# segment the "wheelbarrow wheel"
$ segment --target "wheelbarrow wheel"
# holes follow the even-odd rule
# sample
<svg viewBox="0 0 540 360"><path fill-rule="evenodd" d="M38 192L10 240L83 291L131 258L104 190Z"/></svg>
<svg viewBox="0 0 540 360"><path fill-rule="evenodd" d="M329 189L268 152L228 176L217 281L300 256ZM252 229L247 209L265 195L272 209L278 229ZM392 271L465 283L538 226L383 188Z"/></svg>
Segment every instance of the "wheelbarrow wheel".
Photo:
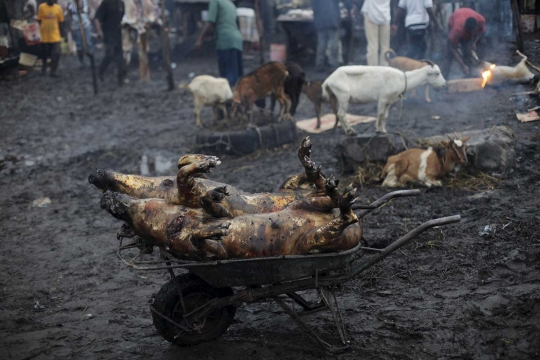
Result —
<svg viewBox="0 0 540 360"><path fill-rule="evenodd" d="M209 313L204 319L200 319L194 328L188 330L178 327L175 323L183 326L187 324L183 319L184 312L178 291L177 284L181 289L184 301L185 311L189 313L213 299L233 295L232 288L215 288L194 275L188 273L176 276L176 281L172 279L162 287L158 293L154 295L152 305L154 311L151 311L155 328L162 337L173 344L181 346L190 346L216 339L225 332L232 322L236 311L236 307L230 306L216 309Z"/></svg>

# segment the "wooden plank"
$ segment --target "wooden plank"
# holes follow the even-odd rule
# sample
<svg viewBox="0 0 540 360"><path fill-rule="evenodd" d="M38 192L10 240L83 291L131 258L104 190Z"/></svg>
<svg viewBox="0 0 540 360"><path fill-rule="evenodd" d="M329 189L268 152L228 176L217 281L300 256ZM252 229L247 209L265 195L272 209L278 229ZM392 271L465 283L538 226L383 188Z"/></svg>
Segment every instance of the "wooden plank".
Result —
<svg viewBox="0 0 540 360"><path fill-rule="evenodd" d="M477 91L483 90L482 85L483 78L472 78L470 79L456 79L447 81L448 87L448 93L464 92L468 92Z"/></svg>

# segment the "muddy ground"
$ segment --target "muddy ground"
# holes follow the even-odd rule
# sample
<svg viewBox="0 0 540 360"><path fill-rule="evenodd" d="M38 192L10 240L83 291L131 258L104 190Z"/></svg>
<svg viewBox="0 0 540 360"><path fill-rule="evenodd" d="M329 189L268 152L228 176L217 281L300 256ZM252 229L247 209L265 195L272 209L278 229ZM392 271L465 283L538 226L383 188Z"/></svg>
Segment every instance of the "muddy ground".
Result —
<svg viewBox="0 0 540 360"><path fill-rule="evenodd" d="M0 359L253 359L298 359L334 357L321 353L276 304L269 301L245 305L238 309L235 322L219 340L189 348L178 348L164 341L154 330L147 301L168 279L166 272L145 272L129 270L116 257L116 233L121 223L99 208L100 193L86 181L89 173L97 167L138 174L142 155L161 158L164 173L173 174L176 158L192 150L197 131L192 114L191 96L180 90L165 92L164 72L153 69L151 84L138 83L136 68L131 71L129 84L118 90L112 72L97 96L92 96L89 70L79 70L74 59L62 58L62 79L42 78L36 75L0 84L0 205L1 237L0 254ZM510 98L513 93L530 89L522 86L465 94L437 94L432 104L412 99L405 101L402 121L398 121L398 108L391 111L388 130L408 129L421 136L508 124L517 134L518 167L512 177L490 191L442 188L426 190L417 198L397 200L366 218L363 228L369 243L381 245L430 218L458 214L463 217L462 223L431 231L347 285L338 293L352 348L339 359L540 359L540 232L538 228L540 197L540 122L518 123L514 112L538 105L539 100L526 97ZM240 158L222 157L223 164L213 172L212 178L252 192L273 190L287 175L301 171L294 145ZM339 164L331 153L342 134L330 132L313 136L313 157L329 173L340 173ZM207 57L180 63L175 72L177 82L186 81L189 72L217 74L215 60ZM322 312L307 316L308 323L333 342L338 341L328 313ZM517 63L508 44L489 55L500 63ZM386 190L373 185L358 192L363 203L385 194ZM540 43L532 41L526 47L533 62L540 63ZM375 115L375 106L353 106L352 113ZM48 196L52 203L46 207L32 207L33 200ZM312 107L305 103L296 118L312 117ZM495 234L480 236L478 232L491 223L497 228ZM374 133L374 124L357 125L358 132Z"/></svg>

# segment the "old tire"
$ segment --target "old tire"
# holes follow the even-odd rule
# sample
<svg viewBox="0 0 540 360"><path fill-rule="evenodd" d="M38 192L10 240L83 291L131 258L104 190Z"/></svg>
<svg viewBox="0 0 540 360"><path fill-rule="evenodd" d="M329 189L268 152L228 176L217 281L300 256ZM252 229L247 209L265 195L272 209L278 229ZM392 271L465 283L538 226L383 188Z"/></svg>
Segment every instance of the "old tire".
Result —
<svg viewBox="0 0 540 360"><path fill-rule="evenodd" d="M198 331L193 330L182 334L175 338L182 330L153 311L151 311L155 328L162 337L173 344L181 346L189 346L213 340L223 334L233 321L236 309L233 305L213 310L205 319L202 319L203 327ZM211 286L199 278L189 273L176 276L178 284L181 288L184 299L185 306L188 313L214 298L218 298L233 295L232 288L216 288ZM158 293L153 296L152 305L155 311L172 320L179 324L182 324L182 308L176 282L172 279L162 287Z"/></svg>

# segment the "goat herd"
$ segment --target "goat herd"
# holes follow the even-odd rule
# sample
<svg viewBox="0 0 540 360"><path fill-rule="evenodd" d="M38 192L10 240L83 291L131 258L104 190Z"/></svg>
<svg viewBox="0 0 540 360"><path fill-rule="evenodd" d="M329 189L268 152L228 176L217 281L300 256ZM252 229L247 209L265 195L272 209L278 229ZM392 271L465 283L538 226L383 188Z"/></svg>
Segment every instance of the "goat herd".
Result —
<svg viewBox="0 0 540 360"><path fill-rule="evenodd" d="M416 60L396 55L391 49L385 54L390 66L344 66L337 68L325 81L306 81L305 74L300 66L293 62L282 63L276 62L266 63L240 79L232 91L227 80L205 75L195 77L190 84L183 86L189 88L194 97L196 126L203 127L200 117L201 109L206 105L214 108L214 122L218 117L218 109L229 119L229 107L233 118L240 114L241 121L247 121L252 125L253 117L253 107L256 101L271 95L271 111L273 111L276 99L280 104L281 109L278 121L293 119L302 91L314 105L317 121L317 130L321 125L320 116L322 103L330 104L336 116L335 128L340 122L342 128L347 135L355 136L356 132L348 123L346 115L350 103L378 103L376 125L377 133L386 133L386 123L390 108L405 95L418 87L425 86L425 99L430 102L429 87L440 89L447 87L447 83L438 66L429 60ZM418 182L426 186L441 186L439 179L458 169L467 162L465 138L441 142L442 151L411 149L389 158L382 174L385 179L382 185L390 187L402 186L408 182ZM525 63L532 66L524 55L518 52L523 59L516 67L496 66L484 61L484 68L490 68L489 85L506 81L511 82L530 82L538 78L526 68Z"/></svg>

